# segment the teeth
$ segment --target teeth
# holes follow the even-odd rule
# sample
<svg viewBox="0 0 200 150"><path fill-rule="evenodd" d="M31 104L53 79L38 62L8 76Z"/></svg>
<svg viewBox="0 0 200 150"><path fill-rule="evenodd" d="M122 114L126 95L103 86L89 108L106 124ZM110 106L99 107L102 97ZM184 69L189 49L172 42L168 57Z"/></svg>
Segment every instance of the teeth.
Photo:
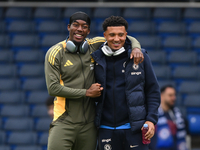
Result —
<svg viewBox="0 0 200 150"><path fill-rule="evenodd" d="M76 34L76 36L81 37L83 35Z"/></svg>

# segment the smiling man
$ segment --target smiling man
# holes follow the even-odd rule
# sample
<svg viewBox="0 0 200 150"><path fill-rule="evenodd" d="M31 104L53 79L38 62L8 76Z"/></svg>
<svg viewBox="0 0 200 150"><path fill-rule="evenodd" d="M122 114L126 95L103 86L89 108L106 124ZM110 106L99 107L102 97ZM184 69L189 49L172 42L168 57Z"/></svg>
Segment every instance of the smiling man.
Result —
<svg viewBox="0 0 200 150"><path fill-rule="evenodd" d="M131 52L131 42L127 35L128 22L124 18L117 16L112 16L103 21L104 38L105 36L106 41L99 49L92 54L92 56L96 62L95 69L95 76L97 83L101 84L104 90L102 92L101 96L97 98L98 102L95 123L99 130L99 136L98 140L99 146L99 150L148 150L148 146L142 143L142 135L141 130L144 123L148 124L149 129L145 136L147 139L151 139L154 134L154 126L157 122L158 118L158 109L160 102L160 92L157 80L151 64L150 58L144 50L142 50L144 57L144 61L138 65L133 63L130 59L129 56Z"/></svg>
<svg viewBox="0 0 200 150"><path fill-rule="evenodd" d="M49 94L56 97L54 104L54 118L50 128L48 142L48 150L94 150L96 146L97 132L96 128L94 124L95 110L95 102L92 98L99 97L103 89L99 83L95 83L94 72L94 61L90 54L96 50L97 50L99 46L105 42L105 38L101 37L97 37L92 39L85 39L90 32L90 19L87 14L81 12L77 12L70 17L70 21L68 26L69 36L67 39L51 47L46 54L45 59L45 73L46 83ZM140 50L140 46L136 39L132 38L132 48L139 48L132 51L133 56L139 61L143 56Z"/></svg>

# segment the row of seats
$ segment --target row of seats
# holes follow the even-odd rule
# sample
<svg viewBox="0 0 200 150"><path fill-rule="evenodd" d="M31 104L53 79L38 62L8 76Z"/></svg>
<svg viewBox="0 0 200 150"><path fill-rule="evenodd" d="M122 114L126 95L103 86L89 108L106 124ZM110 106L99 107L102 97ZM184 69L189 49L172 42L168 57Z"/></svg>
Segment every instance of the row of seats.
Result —
<svg viewBox="0 0 200 150"><path fill-rule="evenodd" d="M0 113L1 111L1 116L4 117L30 117L28 116L33 117L48 117L46 105L44 104L39 105L39 104L32 105L20 104L1 104Z"/></svg>
<svg viewBox="0 0 200 150"><path fill-rule="evenodd" d="M169 36L165 38L162 38L158 36L140 36L132 34L128 34L137 38L140 43L141 43L143 48L151 50L152 49L156 50L160 49L169 50L191 50L191 49L199 51L200 47L200 37L193 39L189 36ZM28 34L24 35L18 34L20 35L16 35L11 38L7 35L0 35L0 51L2 48L2 50L6 48L12 48L13 50L24 49L44 48L49 48L55 44L66 39L66 35L62 34L50 35L43 36L42 38L36 35L32 35Z"/></svg>
<svg viewBox="0 0 200 150"><path fill-rule="evenodd" d="M140 32L148 34L154 34L156 33L162 36L165 36L169 34L176 35L181 35L188 34L192 36L196 36L195 35L200 33L200 29L198 28L200 24L200 22L199 21L188 24L185 23L181 21L177 22L171 22L167 21L160 23L155 23L154 21L148 20L150 21L136 21L129 23L128 32L130 33L134 32L138 33ZM68 33L67 26L69 24L63 21L43 21L39 23L34 22L36 21L31 20L27 21L28 20L21 20L19 21L13 21L9 23L7 23L4 21L0 21L0 25L1 29L0 33L7 33L11 35L21 32L19 33L37 33L40 35L42 35L46 33ZM104 31L102 29L102 22L98 23L97 23L93 20L91 23L91 33L94 34Z"/></svg>
<svg viewBox="0 0 200 150"><path fill-rule="evenodd" d="M37 145L35 144L39 145L43 145L46 146L47 144L48 132L39 133L30 131L16 131L10 132L0 131L0 142L2 146L3 142L6 146L6 144L11 145Z"/></svg>
<svg viewBox="0 0 200 150"><path fill-rule="evenodd" d="M3 130L7 132L11 132L22 131L22 132L29 131L34 131L39 133L40 132L48 132L50 124L52 120L48 117L42 117L34 119L31 117L2 117L0 120L0 130Z"/></svg>
<svg viewBox="0 0 200 150"><path fill-rule="evenodd" d="M43 148L42 146L31 145L25 146L20 146L22 145L18 146L11 146L13 147L7 146L1 146L0 144L0 148L1 150L46 150L46 148L44 149Z"/></svg>
<svg viewBox="0 0 200 150"><path fill-rule="evenodd" d="M174 21L179 20L183 18L187 21L189 21L193 19L200 19L199 12L200 14L200 9L198 8L184 8L186 9L178 8L126 8L100 8L102 7L94 8L65 8L39 7L35 8L33 7L27 8L23 8L12 7L8 8L0 8L0 18L9 21L9 19L17 18L22 19L38 19L39 21L42 19L67 19L75 12L79 11L83 11L87 13L90 17L95 19L102 18L104 19L109 16L114 15L120 15L128 19L134 20L135 19L143 20L154 19L157 21L164 20L172 20Z"/></svg>
<svg viewBox="0 0 200 150"><path fill-rule="evenodd" d="M9 76L15 76L16 74L24 76L31 76L31 74L36 75L40 75L45 72L43 72L45 54L41 49L31 50L19 50L15 52L12 51L12 49L5 49L1 51L0 52L0 61L2 64L1 66L0 64L0 68L2 68L6 65L4 72L0 72L0 77L5 75ZM148 47L147 50L153 64L155 64L162 65L175 63L189 65L195 65L199 63L200 61L200 57L198 52L194 51L183 51L185 50L166 52L167 51L157 50L149 50L149 48ZM27 69L30 68L28 67L35 68L36 72L34 74L34 72L30 70L31 73L23 71ZM148 46L148 43L146 43L147 48ZM13 73L11 74L9 75L9 73ZM20 68L15 68L18 67Z"/></svg>

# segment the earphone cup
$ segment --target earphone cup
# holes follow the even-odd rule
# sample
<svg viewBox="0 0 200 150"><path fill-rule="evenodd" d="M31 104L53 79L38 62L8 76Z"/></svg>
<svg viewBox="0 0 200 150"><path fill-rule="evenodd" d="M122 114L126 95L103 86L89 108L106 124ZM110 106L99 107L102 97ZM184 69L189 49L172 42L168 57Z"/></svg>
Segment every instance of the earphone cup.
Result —
<svg viewBox="0 0 200 150"><path fill-rule="evenodd" d="M66 44L66 48L69 52L73 53L77 52L77 48L75 44L71 41L67 41Z"/></svg>
<svg viewBox="0 0 200 150"><path fill-rule="evenodd" d="M80 53L85 54L87 51L89 46L87 41L84 41L80 47Z"/></svg>

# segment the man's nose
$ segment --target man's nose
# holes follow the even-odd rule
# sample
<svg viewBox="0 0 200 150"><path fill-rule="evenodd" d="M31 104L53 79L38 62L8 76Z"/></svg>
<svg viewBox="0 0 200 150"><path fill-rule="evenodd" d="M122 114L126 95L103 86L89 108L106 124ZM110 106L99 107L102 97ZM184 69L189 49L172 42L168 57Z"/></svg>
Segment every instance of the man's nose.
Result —
<svg viewBox="0 0 200 150"><path fill-rule="evenodd" d="M79 25L77 29L77 30L82 31L83 29L81 25Z"/></svg>
<svg viewBox="0 0 200 150"><path fill-rule="evenodd" d="M114 41L119 41L119 36L115 36L114 39Z"/></svg>

